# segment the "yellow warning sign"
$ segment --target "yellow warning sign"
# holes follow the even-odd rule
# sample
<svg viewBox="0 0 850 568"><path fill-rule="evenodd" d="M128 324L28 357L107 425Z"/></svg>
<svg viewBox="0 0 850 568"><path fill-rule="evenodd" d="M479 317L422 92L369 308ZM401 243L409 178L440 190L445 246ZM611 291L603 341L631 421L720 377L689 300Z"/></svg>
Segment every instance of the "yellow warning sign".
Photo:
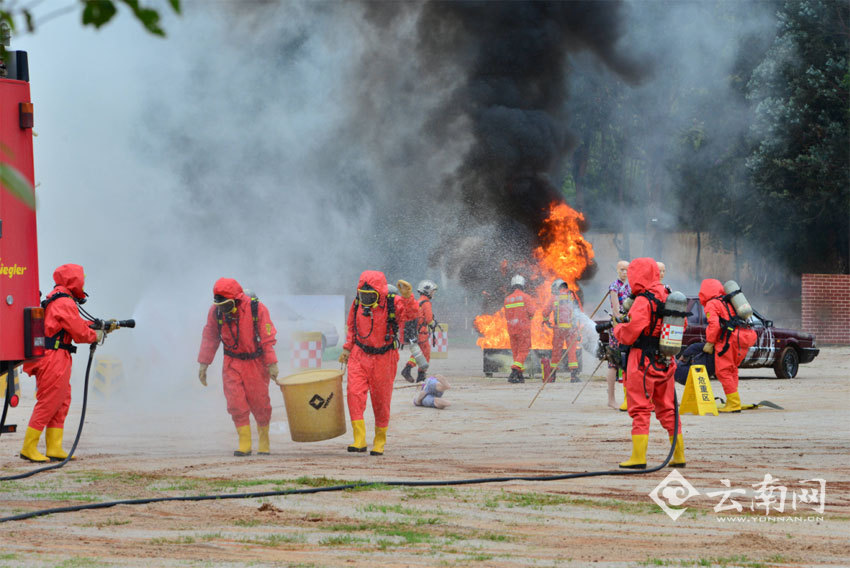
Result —
<svg viewBox="0 0 850 568"><path fill-rule="evenodd" d="M123 366L121 360L116 358L98 358L95 362L95 371L92 385L95 392L101 395L108 397L116 391L121 388L124 381L124 375Z"/></svg>
<svg viewBox="0 0 850 568"><path fill-rule="evenodd" d="M692 365L689 370L684 391L679 409L679 414L694 414L702 416L708 414L719 415L715 402L708 374L705 366L701 365Z"/></svg>

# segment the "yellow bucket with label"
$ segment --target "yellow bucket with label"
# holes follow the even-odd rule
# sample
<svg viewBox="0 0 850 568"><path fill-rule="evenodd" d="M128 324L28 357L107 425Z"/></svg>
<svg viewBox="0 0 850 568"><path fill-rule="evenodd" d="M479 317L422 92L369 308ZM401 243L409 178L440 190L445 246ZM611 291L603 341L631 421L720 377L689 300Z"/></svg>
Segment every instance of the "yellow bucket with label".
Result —
<svg viewBox="0 0 850 568"><path fill-rule="evenodd" d="M334 438L346 434L346 427L342 384L343 370L326 369L305 371L290 375L280 380L280 387L284 398L291 437L294 442L311 442Z"/></svg>

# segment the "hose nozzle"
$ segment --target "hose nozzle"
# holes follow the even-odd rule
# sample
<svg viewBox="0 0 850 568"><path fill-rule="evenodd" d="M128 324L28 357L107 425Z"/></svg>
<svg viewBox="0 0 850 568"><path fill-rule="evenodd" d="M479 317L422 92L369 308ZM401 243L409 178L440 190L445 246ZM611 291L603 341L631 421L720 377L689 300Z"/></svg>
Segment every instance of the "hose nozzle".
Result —
<svg viewBox="0 0 850 568"><path fill-rule="evenodd" d="M119 328L135 328L136 323L134 319L120 320L105 320L96 319L90 324L90 328L98 330L106 330L110 331Z"/></svg>

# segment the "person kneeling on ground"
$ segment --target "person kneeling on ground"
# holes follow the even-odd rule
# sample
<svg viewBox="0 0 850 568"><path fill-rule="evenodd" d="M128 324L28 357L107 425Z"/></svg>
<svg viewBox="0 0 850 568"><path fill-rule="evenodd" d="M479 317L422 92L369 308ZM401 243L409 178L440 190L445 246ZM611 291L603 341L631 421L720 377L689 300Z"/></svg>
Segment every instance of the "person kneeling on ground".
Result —
<svg viewBox="0 0 850 568"><path fill-rule="evenodd" d="M704 351L705 342L690 344L685 350L676 357L677 366L675 372L675 381L680 384L685 385L690 371L690 367L694 365L702 365L706 367L706 372L710 378L714 378L715 374L714 359L714 355Z"/></svg>
<svg viewBox="0 0 850 568"><path fill-rule="evenodd" d="M426 379L421 388L414 398L413 402L415 406L419 406L443 409L449 406L449 402L442 400L443 393L451 387L442 375L436 375Z"/></svg>

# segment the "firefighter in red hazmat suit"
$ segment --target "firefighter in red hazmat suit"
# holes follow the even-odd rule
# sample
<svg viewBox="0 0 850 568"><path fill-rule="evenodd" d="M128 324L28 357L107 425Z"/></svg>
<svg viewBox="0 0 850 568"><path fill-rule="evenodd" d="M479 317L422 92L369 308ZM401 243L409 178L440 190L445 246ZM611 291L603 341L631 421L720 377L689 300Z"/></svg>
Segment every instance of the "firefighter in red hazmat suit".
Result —
<svg viewBox="0 0 850 568"><path fill-rule="evenodd" d="M564 280L556 279L552 285L553 302L545 307L543 311L543 324L551 327L553 332L551 362L552 369L548 381L555 381L557 369L565 350L568 358L568 365L571 375L571 382L580 382L578 375L577 347L579 340L578 323L575 319L574 310L581 309L577 299ZM554 322L550 322L550 317L554 313Z"/></svg>
<svg viewBox="0 0 850 568"><path fill-rule="evenodd" d="M513 362L511 366L511 373L508 379L508 383L524 383L523 371L525 370L525 361L531 349L531 322L535 309L533 298L522 290L526 284L525 277L516 274L511 281L512 290L506 297L504 303L504 310L513 358Z"/></svg>
<svg viewBox="0 0 850 568"><path fill-rule="evenodd" d="M659 279L659 268L652 258L637 258L630 263L628 269L628 281L633 293L636 297L628 315L630 319L613 327L613 336L622 344L631 346L626 367L625 383L628 411L632 419L632 453L630 459L619 464L621 468L636 469L645 469L650 419L652 411L668 432L672 444L675 422L674 396L675 392L674 380L675 364L673 358L663 356L659 350L659 340L662 324L664 303L669 293ZM679 422L674 454L669 465L673 467L685 467L685 461L681 422Z"/></svg>
<svg viewBox="0 0 850 568"><path fill-rule="evenodd" d="M699 299L705 311L707 322L705 351L709 353L713 352L715 360L715 375L720 382L727 397L726 404L717 410L721 412L741 412L740 396L738 392L738 367L746 355L749 348L756 343L757 335L737 314L732 304L724 299L725 291L719 280L713 279L704 279L699 290Z"/></svg>
<svg viewBox="0 0 850 568"><path fill-rule="evenodd" d="M45 355L23 365L23 370L36 378L37 400L29 423L20 457L33 462L62 461L69 455L62 448L64 425L71 399L70 379L72 366L72 354L78 349L70 343L93 343L100 340L103 332L90 329L90 323L80 316L77 304L85 301L86 295L83 289L85 277L82 266L74 264L66 264L57 268L53 275L55 286L42 304L45 309ZM37 448L40 436L45 427L46 455L40 453Z"/></svg>
<svg viewBox="0 0 850 568"><path fill-rule="evenodd" d="M214 358L220 342L223 346L224 356L222 371L223 388L227 403L227 409L233 420L238 434L238 449L234 451L234 456L249 456L252 450L252 438L250 426L250 414L254 415L258 431L258 455L269 455L269 425L271 414L269 391L269 379L276 381L278 374L277 358L274 349L276 342L276 330L271 321L268 310L257 298L247 296L238 282L230 278L220 278L213 287L214 302L209 311L207 321L203 331L198 360L200 364L199 378L203 386L207 385L207 368Z"/></svg>
<svg viewBox="0 0 850 568"><path fill-rule="evenodd" d="M417 336L417 343L426 361L430 363L431 341L436 324L433 314L432 299L438 288L437 284L430 280L424 280L418 284L417 290L420 294L418 301L418 317L416 321ZM411 356L401 373L408 382L414 382L412 375L412 368L417 365L415 357ZM426 370L420 367L415 382L424 382L426 378Z"/></svg>
<svg viewBox="0 0 850 568"><path fill-rule="evenodd" d="M349 452L365 452L367 448L364 415L367 395L371 397L375 421L375 435L370 455L383 455L390 416L391 397L399 356L397 339L399 326L403 327L405 322L418 316L418 307L412 293L412 285L400 279L397 284L401 297L389 294L385 275L379 271L366 270L361 274L357 287L357 294L349 310L347 321L347 336L339 362L348 364L347 401L354 439L353 444L347 447Z"/></svg>

